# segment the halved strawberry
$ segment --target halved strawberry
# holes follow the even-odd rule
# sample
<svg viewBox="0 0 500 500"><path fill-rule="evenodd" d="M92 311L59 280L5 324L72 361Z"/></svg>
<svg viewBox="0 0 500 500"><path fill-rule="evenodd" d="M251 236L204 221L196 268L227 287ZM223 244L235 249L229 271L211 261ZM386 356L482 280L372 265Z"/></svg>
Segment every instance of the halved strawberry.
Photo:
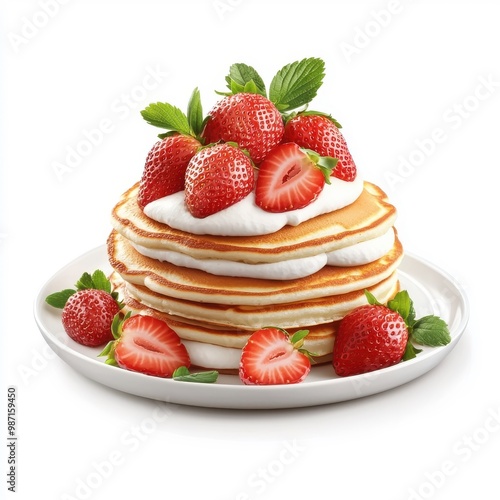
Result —
<svg viewBox="0 0 500 500"><path fill-rule="evenodd" d="M188 368L190 364L189 354L178 335L163 321L155 317L144 315L127 316L121 324L117 318L113 325L113 333L117 339L107 345L101 354L108 356L107 364L115 364L125 369L159 377L171 377L175 370L182 366Z"/></svg>
<svg viewBox="0 0 500 500"><path fill-rule="evenodd" d="M276 328L264 328L253 333L248 340L242 351L239 370L239 377L245 385L269 385L298 383L305 379L311 368L311 362L306 352L301 348L308 331L304 330L297 332L290 338L286 331Z"/></svg>
<svg viewBox="0 0 500 500"><path fill-rule="evenodd" d="M341 125L335 120L331 116L320 113L310 112L304 112L296 115L288 120L285 126L285 131L283 139L284 142L295 142L301 147L310 149L322 156L330 156L338 159L338 163L332 173L333 176L345 181L353 181L357 175L357 171L356 166L342 134L340 130Z"/></svg>
<svg viewBox="0 0 500 500"><path fill-rule="evenodd" d="M270 212L283 212L303 208L316 199L323 189L325 182L329 182L329 171L336 163L333 158L324 158L325 163L321 165L321 158L317 155L310 155L294 143L285 143L277 146L272 150L261 164L256 184L256 204L263 209Z"/></svg>

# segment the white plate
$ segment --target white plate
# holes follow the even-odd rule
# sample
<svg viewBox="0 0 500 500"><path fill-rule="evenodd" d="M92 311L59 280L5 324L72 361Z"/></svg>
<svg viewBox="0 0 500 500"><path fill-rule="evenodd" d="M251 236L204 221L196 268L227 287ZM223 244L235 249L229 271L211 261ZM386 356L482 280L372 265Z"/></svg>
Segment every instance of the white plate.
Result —
<svg viewBox="0 0 500 500"><path fill-rule="evenodd" d="M275 386L244 386L237 376L221 375L215 384L188 383L149 376L106 365L103 359L96 357L101 349L82 346L71 340L62 329L60 310L55 309L45 303L45 297L53 292L72 287L82 273L101 269L106 272L110 271L104 245L83 255L63 268L47 281L39 292L34 305L35 319L42 334L49 345L64 361L87 377L109 387L135 395L173 403L206 407L244 409L268 409L302 407L326 404L349 400L379 393L406 383L426 373L443 360L457 344L467 325L469 310L467 299L459 285L451 276L430 263L411 255L406 255L400 268L401 289L407 289L414 302L418 317L436 313L448 322L452 338L451 343L444 347L427 348L414 359L391 367L366 374L342 378L336 376L331 365L313 367L306 380L299 384Z"/></svg>

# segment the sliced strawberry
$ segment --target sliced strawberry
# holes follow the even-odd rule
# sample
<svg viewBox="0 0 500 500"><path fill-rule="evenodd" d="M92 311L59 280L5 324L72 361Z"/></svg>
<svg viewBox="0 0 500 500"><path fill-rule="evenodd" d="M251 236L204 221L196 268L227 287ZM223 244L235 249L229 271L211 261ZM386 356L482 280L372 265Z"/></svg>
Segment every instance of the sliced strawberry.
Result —
<svg viewBox="0 0 500 500"><path fill-rule="evenodd" d="M305 379L311 368L309 357L298 349L302 344L306 331L298 332L300 340L294 344L294 338L290 339L287 333L277 328L264 328L253 333L248 340L242 351L239 370L239 377L245 385L269 385L298 383Z"/></svg>
<svg viewBox="0 0 500 500"><path fill-rule="evenodd" d="M119 366L125 369L159 377L171 377L174 371L181 366L190 367L190 359L187 351L178 335L163 321L155 317L143 315L135 315L124 320L120 328L121 332L112 352L114 359Z"/></svg>
<svg viewBox="0 0 500 500"><path fill-rule="evenodd" d="M175 134L156 142L148 154L139 186L138 201L139 206L143 209L147 204L155 200L182 190L184 189L185 171L190 160L201 145L197 139L189 135Z"/></svg>
<svg viewBox="0 0 500 500"><path fill-rule="evenodd" d="M284 143L275 147L260 165L256 186L256 204L263 209L270 212L283 212L302 208L314 201L321 192L325 183L325 171L317 165L305 151L301 150L296 143Z"/></svg>

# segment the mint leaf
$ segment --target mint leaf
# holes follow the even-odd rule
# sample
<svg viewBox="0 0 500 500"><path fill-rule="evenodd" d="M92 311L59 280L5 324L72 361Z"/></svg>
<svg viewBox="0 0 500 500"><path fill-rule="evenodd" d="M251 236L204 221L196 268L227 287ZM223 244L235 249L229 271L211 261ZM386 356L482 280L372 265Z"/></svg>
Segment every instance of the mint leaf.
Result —
<svg viewBox="0 0 500 500"><path fill-rule="evenodd" d="M254 68L243 63L236 63L231 65L229 73L225 78L228 88L231 92L233 94L241 92L248 92L257 93L267 98L267 95L265 85L261 77ZM246 85L253 81L253 87L249 87Z"/></svg>
<svg viewBox="0 0 500 500"><path fill-rule="evenodd" d="M181 133L187 135L195 135L189 124L187 116L178 108L168 103L157 102L149 104L141 113L142 117L150 124L154 126Z"/></svg>
<svg viewBox="0 0 500 500"><path fill-rule="evenodd" d="M70 289L66 289L59 292L56 292L46 297L45 301L51 306L56 308L63 309L69 297L76 293L76 290Z"/></svg>
<svg viewBox="0 0 500 500"><path fill-rule="evenodd" d="M218 372L214 370L210 371L190 373L187 367L181 366L175 370L172 376L173 380L187 382L212 383L216 382L218 376Z"/></svg>
<svg viewBox="0 0 500 500"><path fill-rule="evenodd" d="M318 58L308 58L287 65L280 70L274 77L271 83L269 93L269 98L276 106L281 111L294 109L307 104L316 96L318 90L322 84L325 73L325 66L324 61Z"/></svg>
<svg viewBox="0 0 500 500"><path fill-rule="evenodd" d="M420 318L413 324L412 339L419 344L435 347L447 345L451 340L451 336L446 322L437 316L431 315Z"/></svg>
<svg viewBox="0 0 500 500"><path fill-rule="evenodd" d="M188 103L187 115L188 123L193 132L197 136L202 133L203 125L203 114L200 93L199 89L195 88L192 94Z"/></svg>

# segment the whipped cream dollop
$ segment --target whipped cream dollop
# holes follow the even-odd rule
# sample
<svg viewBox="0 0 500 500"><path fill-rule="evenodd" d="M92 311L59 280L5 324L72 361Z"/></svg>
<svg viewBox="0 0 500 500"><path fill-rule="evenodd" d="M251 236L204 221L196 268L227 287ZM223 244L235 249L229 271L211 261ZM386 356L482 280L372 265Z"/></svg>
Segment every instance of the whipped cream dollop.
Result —
<svg viewBox="0 0 500 500"><path fill-rule="evenodd" d="M151 249L136 244L132 245L141 254L154 259L168 262L178 266L201 270L216 275L238 277L244 277L261 279L286 280L302 278L314 274L326 265L345 267L362 265L377 260L390 251L394 243L395 237L394 231L391 227L384 235L340 249L310 257L270 263L252 264L243 262L218 259L196 259L186 254L169 250Z"/></svg>
<svg viewBox="0 0 500 500"><path fill-rule="evenodd" d="M145 206L144 213L153 220L166 224L172 228L199 235L206 234L224 236L255 236L274 233L287 225L294 226L325 213L335 211L351 204L359 197L363 189L363 181L359 175L353 182L347 182L331 176L331 184L326 184L317 198L307 206L303 208L280 213L267 212L256 205L255 200L255 191L253 191L242 200L224 209L205 218L199 218L193 217L187 208L184 199L184 190L154 201Z"/></svg>

